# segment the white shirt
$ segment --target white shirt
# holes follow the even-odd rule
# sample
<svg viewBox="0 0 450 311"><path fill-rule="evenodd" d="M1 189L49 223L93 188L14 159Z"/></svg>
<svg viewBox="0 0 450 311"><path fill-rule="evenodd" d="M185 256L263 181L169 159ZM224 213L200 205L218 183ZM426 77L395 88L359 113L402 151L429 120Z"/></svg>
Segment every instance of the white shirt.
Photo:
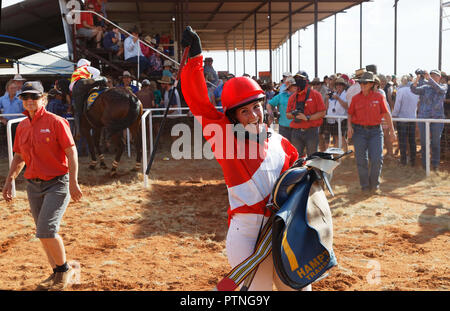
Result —
<svg viewBox="0 0 450 311"><path fill-rule="evenodd" d="M347 114L347 109L344 108L338 100L332 98L332 99L329 100L329 104L327 112L327 115L344 116L348 115ZM347 94L345 90L338 96L344 101L348 101L346 99ZM327 123L332 124L334 124L338 119L331 118L327 118ZM342 120L344 119L339 119Z"/></svg>
<svg viewBox="0 0 450 311"><path fill-rule="evenodd" d="M413 93L410 88L408 84L399 88L398 87L394 109L392 114L394 117L405 118L416 118L417 110L417 105L419 100L419 96Z"/></svg>
<svg viewBox="0 0 450 311"><path fill-rule="evenodd" d="M133 40L133 36L128 36L124 41L124 59L126 60L133 57L138 56L142 56L143 54L141 50L139 41L138 39L135 43Z"/></svg>
<svg viewBox="0 0 450 311"><path fill-rule="evenodd" d="M350 106L352 98L356 95L360 93L361 91L360 83L356 82L354 84L349 87L346 91L346 100L349 106Z"/></svg>
<svg viewBox="0 0 450 311"><path fill-rule="evenodd" d="M169 99L170 100L169 96L174 87L172 86L173 87L169 90L171 91L166 91L164 94L164 99L163 103L166 108L169 103ZM181 108L181 105L180 98L177 90L175 89L174 99L176 102L176 107ZM176 109L178 110L169 110L169 112L168 113L176 115L178 114L182 114L182 113L181 109Z"/></svg>

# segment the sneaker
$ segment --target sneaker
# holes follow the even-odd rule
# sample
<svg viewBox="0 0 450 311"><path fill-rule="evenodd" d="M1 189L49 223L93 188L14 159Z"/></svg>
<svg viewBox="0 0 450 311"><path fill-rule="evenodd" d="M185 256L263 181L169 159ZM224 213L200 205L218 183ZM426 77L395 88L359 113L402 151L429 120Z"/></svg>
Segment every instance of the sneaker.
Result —
<svg viewBox="0 0 450 311"><path fill-rule="evenodd" d="M51 290L63 290L70 284L75 271L72 267L68 267L70 269L65 272L56 272L55 275L53 285L51 286Z"/></svg>
<svg viewBox="0 0 450 311"><path fill-rule="evenodd" d="M38 285L38 289L43 290L48 290L52 285L53 284L56 273L52 273L48 278L44 280Z"/></svg>

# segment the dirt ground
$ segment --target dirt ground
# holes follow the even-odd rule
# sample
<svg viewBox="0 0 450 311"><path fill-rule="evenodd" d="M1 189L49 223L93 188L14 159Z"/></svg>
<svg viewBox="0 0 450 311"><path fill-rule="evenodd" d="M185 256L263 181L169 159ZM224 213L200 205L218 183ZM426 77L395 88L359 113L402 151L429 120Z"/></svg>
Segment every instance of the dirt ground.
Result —
<svg viewBox="0 0 450 311"><path fill-rule="evenodd" d="M80 157L80 183L85 197L78 203L71 202L62 221L60 234L64 239L69 260L78 261L81 266L80 282L70 288L76 291L202 291L210 290L230 269L226 258L225 241L227 229L227 192L220 168L215 160L162 160L170 153L166 151L159 154L152 168L151 186L143 188L142 175L129 172L134 164L132 159L123 158L117 179L111 179L105 170L90 171L87 167L88 157ZM334 248L339 264L330 270L327 278L313 284L313 291L363 291L450 290L450 267L448 259L450 240L450 176L448 167L426 178L424 171L419 168L401 167L394 161L386 161L383 167L381 193L373 195L364 195L360 192L354 157L350 155L336 170L332 181L335 197L328 196L333 215L334 229ZM23 175L17 181L17 197L11 205L0 198L0 290L35 290L38 283L51 273L39 241L34 236L34 225L27 202ZM3 157L0 166L0 182L2 186L7 170L7 159ZM111 155L106 159L111 163Z"/></svg>

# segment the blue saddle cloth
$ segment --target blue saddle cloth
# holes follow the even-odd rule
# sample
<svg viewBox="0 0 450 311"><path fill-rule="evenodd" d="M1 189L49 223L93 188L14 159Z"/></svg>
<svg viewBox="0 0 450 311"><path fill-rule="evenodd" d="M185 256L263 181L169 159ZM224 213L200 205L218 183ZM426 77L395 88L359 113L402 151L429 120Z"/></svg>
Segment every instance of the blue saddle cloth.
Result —
<svg viewBox="0 0 450 311"><path fill-rule="evenodd" d="M332 230L331 214L326 197L320 186L313 183L316 179L315 173L304 168L294 168L291 172L287 172L281 182L281 186L277 187L279 193L273 193L274 202L278 202L280 208L274 218L272 229L273 230L272 251L274 264L278 275L285 284L295 289L300 289L315 281L329 269L338 264L332 248ZM290 189L289 194L282 189ZM293 180L297 182L293 185L291 184Z"/></svg>

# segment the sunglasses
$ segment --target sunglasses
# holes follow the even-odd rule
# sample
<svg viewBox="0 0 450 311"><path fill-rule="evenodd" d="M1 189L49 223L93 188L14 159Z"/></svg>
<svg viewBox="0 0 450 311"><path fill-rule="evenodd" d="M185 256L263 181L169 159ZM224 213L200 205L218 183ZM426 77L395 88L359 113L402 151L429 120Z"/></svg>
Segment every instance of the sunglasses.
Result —
<svg viewBox="0 0 450 311"><path fill-rule="evenodd" d="M23 94L19 96L21 98L19 99L25 100L29 100L29 99L33 100L37 100L42 97L41 96L40 94L31 93L29 94Z"/></svg>

